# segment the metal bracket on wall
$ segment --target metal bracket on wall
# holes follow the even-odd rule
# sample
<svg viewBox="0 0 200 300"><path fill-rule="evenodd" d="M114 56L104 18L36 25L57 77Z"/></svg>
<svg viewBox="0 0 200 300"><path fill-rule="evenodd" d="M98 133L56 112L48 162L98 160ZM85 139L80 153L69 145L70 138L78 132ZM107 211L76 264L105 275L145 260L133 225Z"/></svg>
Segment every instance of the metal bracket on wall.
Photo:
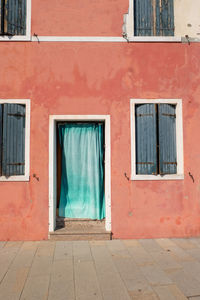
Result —
<svg viewBox="0 0 200 300"><path fill-rule="evenodd" d="M191 178L193 182L194 184L194 180L195 181L193 176L190 172L188 173Z"/></svg>
<svg viewBox="0 0 200 300"><path fill-rule="evenodd" d="M131 179L126 175L128 174L124 173L125 178L129 181Z"/></svg>
<svg viewBox="0 0 200 300"><path fill-rule="evenodd" d="M190 44L190 40L188 35L185 35L185 37L188 43L189 46Z"/></svg>

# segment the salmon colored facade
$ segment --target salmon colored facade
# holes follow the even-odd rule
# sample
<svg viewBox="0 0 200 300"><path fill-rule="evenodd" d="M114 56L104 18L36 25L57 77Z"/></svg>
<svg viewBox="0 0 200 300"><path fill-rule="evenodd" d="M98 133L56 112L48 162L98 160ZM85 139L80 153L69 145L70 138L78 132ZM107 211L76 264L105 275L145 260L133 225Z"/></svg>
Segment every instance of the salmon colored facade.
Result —
<svg viewBox="0 0 200 300"><path fill-rule="evenodd" d="M200 232L200 144L199 140L200 114L200 43L159 43L97 42L42 42L30 41L16 42L0 42L0 99L30 99L30 180L26 182L0 182L0 240L39 240L48 239L49 205L49 115L111 115L111 227L114 238L146 238L198 236ZM131 137L130 102L131 98L144 99L182 99L183 113L184 180L144 180L140 181L128 180L131 175ZM39 36L121 36L124 13L128 11L128 1L121 0L113 1L67 1L63 0L55 1L50 0L46 1L32 0L31 34ZM38 176L39 181L32 175Z"/></svg>

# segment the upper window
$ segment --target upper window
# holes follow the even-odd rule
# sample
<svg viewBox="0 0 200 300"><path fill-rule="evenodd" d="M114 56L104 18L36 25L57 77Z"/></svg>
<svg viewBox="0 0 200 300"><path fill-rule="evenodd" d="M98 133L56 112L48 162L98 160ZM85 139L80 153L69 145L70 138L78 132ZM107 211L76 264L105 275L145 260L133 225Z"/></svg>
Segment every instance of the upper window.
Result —
<svg viewBox="0 0 200 300"><path fill-rule="evenodd" d="M0 40L22 40L30 38L30 14L31 0L0 0L0 11L1 9L0 18Z"/></svg>
<svg viewBox="0 0 200 300"><path fill-rule="evenodd" d="M165 101L167 100L152 100L144 102L144 100L133 100L132 105L132 120L133 124L132 133L133 139L132 144L133 148L132 157L132 175L133 179L181 179L183 176L183 161L182 130L182 123L181 102L178 100Z"/></svg>
<svg viewBox="0 0 200 300"><path fill-rule="evenodd" d="M179 23L175 25L175 20L177 23L177 18L174 17L175 13L177 14L177 3L173 0L129 0L129 13L124 15L123 36L129 41L144 41L149 42L153 41L157 42L181 42L181 35L179 36L180 29ZM176 26L176 31L174 30Z"/></svg>
<svg viewBox="0 0 200 300"><path fill-rule="evenodd" d="M19 0L15 1L11 0L1 0L1 35L12 35L10 36L17 35L26 35L26 0Z"/></svg>
<svg viewBox="0 0 200 300"><path fill-rule="evenodd" d="M18 101L18 103L12 103L12 101L6 102L0 99L0 180L28 180L28 168L29 161L28 157L29 147L28 142L29 128L29 113L28 104L22 100L22 102ZM16 102L16 100L13 101Z"/></svg>
<svg viewBox="0 0 200 300"><path fill-rule="evenodd" d="M174 5L173 0L134 0L134 35L137 36L174 36Z"/></svg>

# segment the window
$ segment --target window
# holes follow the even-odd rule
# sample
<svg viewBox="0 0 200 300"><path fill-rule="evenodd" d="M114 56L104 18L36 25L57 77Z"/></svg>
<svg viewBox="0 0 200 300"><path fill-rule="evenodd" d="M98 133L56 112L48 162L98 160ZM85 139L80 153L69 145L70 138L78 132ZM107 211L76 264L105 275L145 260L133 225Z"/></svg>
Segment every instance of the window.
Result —
<svg viewBox="0 0 200 300"><path fill-rule="evenodd" d="M139 42L143 41L146 42L181 42L181 36L175 36L175 27L177 27L177 24L175 26L175 21L177 22L177 18L173 17L177 12L177 3L173 0L129 0L129 9L128 14L124 14L123 35L128 41Z"/></svg>
<svg viewBox="0 0 200 300"><path fill-rule="evenodd" d="M149 179L183 179L183 152L182 129L182 105L181 100L139 100L140 99L131 100L132 140L132 179L140 180Z"/></svg>
<svg viewBox="0 0 200 300"><path fill-rule="evenodd" d="M7 100L9 101L0 100L0 181L15 180L13 181L28 180L29 178L29 140L29 120L30 116L29 109L29 103L25 100Z"/></svg>
<svg viewBox="0 0 200 300"><path fill-rule="evenodd" d="M0 18L0 40L24 40L30 38L30 14L31 0L0 0L0 11L1 9Z"/></svg>
<svg viewBox="0 0 200 300"><path fill-rule="evenodd" d="M134 0L134 35L137 36L174 36L174 5L173 0Z"/></svg>

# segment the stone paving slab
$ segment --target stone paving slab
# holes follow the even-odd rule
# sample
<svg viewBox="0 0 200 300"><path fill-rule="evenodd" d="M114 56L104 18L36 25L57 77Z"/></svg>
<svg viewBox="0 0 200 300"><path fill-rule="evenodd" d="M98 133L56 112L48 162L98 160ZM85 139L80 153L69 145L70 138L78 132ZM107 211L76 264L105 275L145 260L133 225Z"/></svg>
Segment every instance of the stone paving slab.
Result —
<svg viewBox="0 0 200 300"><path fill-rule="evenodd" d="M200 263L200 253L199 248L195 248L193 249L189 249L185 251L189 254L189 255L195 259L195 261L199 261Z"/></svg>
<svg viewBox="0 0 200 300"><path fill-rule="evenodd" d="M29 242L0 242L0 299L9 300L96 300L200 300L200 238L185 239L124 240L102 241L51 241Z"/></svg>
<svg viewBox="0 0 200 300"><path fill-rule="evenodd" d="M5 277L0 286L0 299L13 299L11 300L17 299L15 300L19 299L20 296L24 286L25 282L27 278L28 272L29 271L27 267L20 267L22 268L14 269L13 271L12 267L7 273Z"/></svg>
<svg viewBox="0 0 200 300"><path fill-rule="evenodd" d="M191 277L190 274L189 274L182 269L178 269L180 270L175 270L169 273L168 274L171 279L175 284L181 290L184 295L188 297L200 295L200 284L198 280L194 277Z"/></svg>
<svg viewBox="0 0 200 300"><path fill-rule="evenodd" d="M162 286L154 287L154 289L158 296L160 300L187 300L187 299L182 292L178 289L176 285L165 285L167 286Z"/></svg>
<svg viewBox="0 0 200 300"><path fill-rule="evenodd" d="M177 269L181 268L181 264L177 262L171 254L171 253L168 252L163 250L164 251L160 250L162 251L151 252L150 254L153 258L156 263L158 264L161 269L166 271L167 270L173 269Z"/></svg>
<svg viewBox="0 0 200 300"><path fill-rule="evenodd" d="M0 249L4 247L6 243L7 242L0 241Z"/></svg>
<svg viewBox="0 0 200 300"><path fill-rule="evenodd" d="M50 280L50 275L41 275L37 276L30 276L26 282L26 283L21 296L19 299L24 300L41 300L48 299L48 291Z"/></svg>
<svg viewBox="0 0 200 300"><path fill-rule="evenodd" d="M128 250L130 254L133 258L137 265L140 266L150 265L154 264L154 261L152 257L143 247L140 243L136 244L133 244L130 240L130 244L128 240L126 243L127 247Z"/></svg>
<svg viewBox="0 0 200 300"><path fill-rule="evenodd" d="M75 294L74 275L73 260L70 258L63 257L66 259L62 260L54 260L52 264L51 276L50 281L49 288L48 299L52 300L56 299L71 300L75 299Z"/></svg>

